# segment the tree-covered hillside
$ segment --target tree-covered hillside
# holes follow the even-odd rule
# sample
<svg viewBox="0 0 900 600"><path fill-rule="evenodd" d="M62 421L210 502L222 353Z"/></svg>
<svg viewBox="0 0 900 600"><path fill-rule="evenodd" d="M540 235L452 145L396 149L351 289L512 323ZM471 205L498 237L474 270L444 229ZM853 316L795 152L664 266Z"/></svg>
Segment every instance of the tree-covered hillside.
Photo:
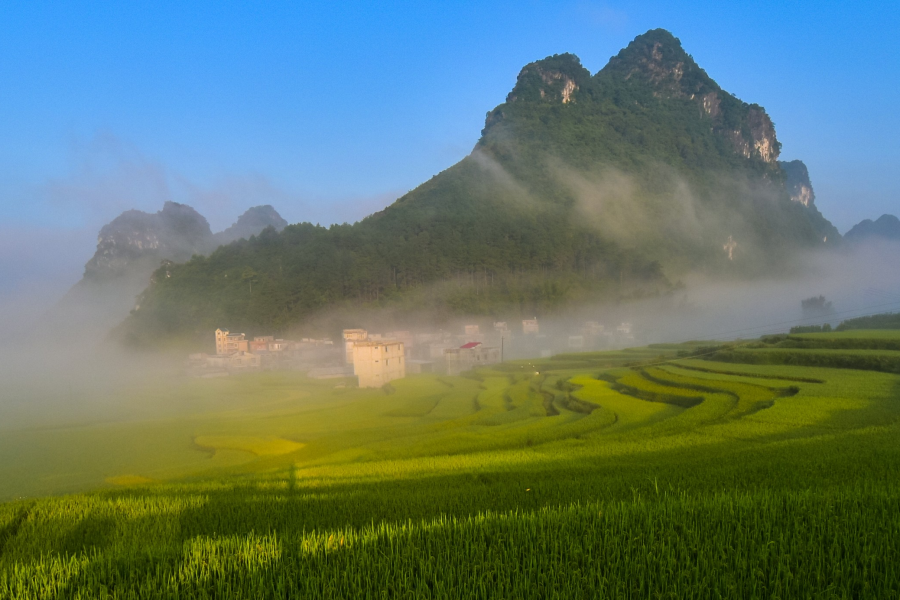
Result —
<svg viewBox="0 0 900 600"><path fill-rule="evenodd" d="M677 39L663 29L642 34L593 76L570 54L557 55L526 65L505 102L488 113L482 136L469 156L396 201L393 205L355 224L325 228L303 223L223 247L211 255L160 269L119 333L137 344L162 336L194 335L219 325L250 330L283 330L322 310L339 305L388 306L493 314L544 311L591 298L663 292L686 271L747 277L774 268L786 268L795 249L821 246L832 229L814 207L791 201L777 157L780 149L771 120L761 107L744 103L721 89L685 52Z"/></svg>

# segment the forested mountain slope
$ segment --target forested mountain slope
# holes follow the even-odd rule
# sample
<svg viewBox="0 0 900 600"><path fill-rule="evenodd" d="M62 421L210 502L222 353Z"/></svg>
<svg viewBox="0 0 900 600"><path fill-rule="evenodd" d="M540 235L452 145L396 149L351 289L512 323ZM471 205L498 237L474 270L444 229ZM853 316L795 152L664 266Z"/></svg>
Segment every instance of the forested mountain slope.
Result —
<svg viewBox="0 0 900 600"><path fill-rule="evenodd" d="M223 247L211 255L161 269L118 334L137 344L163 337L200 335L217 325L250 330L282 330L334 305L403 306L452 312L533 313L593 298L663 293L684 273L698 270L714 275L749 277L776 269L788 269L793 252L836 242L841 237L813 205L790 199L785 172L777 160L780 148L771 119L760 106L744 103L721 89L665 30L653 30L635 39L594 76L571 54L555 55L524 67L506 101L488 113L484 130L471 154L381 211L355 224L325 228L304 222Z"/></svg>

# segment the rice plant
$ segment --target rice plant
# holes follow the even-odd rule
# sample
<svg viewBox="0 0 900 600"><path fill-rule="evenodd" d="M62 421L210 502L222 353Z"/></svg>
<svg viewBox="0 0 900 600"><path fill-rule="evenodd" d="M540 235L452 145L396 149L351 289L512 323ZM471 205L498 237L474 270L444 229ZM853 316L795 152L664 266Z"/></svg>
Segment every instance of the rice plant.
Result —
<svg viewBox="0 0 900 600"><path fill-rule="evenodd" d="M32 497L0 504L0 598L497 598L795 598L900 598L900 376L883 372L776 364L782 354L771 348L765 365L677 358L678 346L618 353L610 359L595 354L509 365L461 377L420 376L397 382L393 393L337 387L281 374L164 386L166 393L207 409L140 423L120 422L54 430L54 438L35 431L13 432L0 440L0 494ZM17 465L14 458L39 453L47 460L68 451L64 474L33 457ZM642 357L646 364L621 368L621 355ZM25 485L16 469L26 469L43 487ZM225 398L223 406L212 408L204 393ZM94 490L52 497L80 485Z"/></svg>

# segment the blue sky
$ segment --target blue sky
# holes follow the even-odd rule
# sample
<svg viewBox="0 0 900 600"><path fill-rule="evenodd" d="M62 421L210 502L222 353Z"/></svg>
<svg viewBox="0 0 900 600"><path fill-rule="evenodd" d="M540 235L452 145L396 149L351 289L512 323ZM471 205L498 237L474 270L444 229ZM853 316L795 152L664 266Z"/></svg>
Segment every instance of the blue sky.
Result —
<svg viewBox="0 0 900 600"><path fill-rule="evenodd" d="M801 158L809 167L821 210L843 232L859 220L899 211L900 181L894 174L900 159L900 60L895 46L900 10L895 2L508 2L485 0L478 2L42 2L0 2L0 238L0 278L11 279L29 259L59 280L76 281L93 250L97 229L128 207L157 211L165 199L189 202L221 230L248 206L270 202L290 221L353 221L380 207L464 157L478 139L486 112L504 100L523 64L555 53L574 52L593 73L637 35L657 26L671 30L712 78L744 100L763 104L775 122L785 159ZM63 257L19 256L22 240L53 240L69 249Z"/></svg>

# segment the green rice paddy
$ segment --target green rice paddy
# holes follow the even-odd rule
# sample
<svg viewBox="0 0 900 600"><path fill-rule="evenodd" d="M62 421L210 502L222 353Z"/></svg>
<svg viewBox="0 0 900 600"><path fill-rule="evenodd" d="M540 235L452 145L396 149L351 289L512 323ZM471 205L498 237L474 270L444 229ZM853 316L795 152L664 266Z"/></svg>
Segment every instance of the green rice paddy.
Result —
<svg viewBox="0 0 900 600"><path fill-rule="evenodd" d="M900 598L900 376L878 366L900 361L900 354L884 344L900 338L854 331L855 348L843 349L834 333L796 336L816 348L741 347L724 350L722 357L680 358L702 344L671 344L611 353L587 353L506 364L457 377L422 375L396 381L386 390L359 390L347 381L313 380L292 373L267 373L213 380L171 379L121 393L172 409L141 418L3 432L0 442L0 566L0 598L624 598ZM878 352L875 371L836 366L831 354ZM785 365L796 352L828 354L828 366Z"/></svg>

